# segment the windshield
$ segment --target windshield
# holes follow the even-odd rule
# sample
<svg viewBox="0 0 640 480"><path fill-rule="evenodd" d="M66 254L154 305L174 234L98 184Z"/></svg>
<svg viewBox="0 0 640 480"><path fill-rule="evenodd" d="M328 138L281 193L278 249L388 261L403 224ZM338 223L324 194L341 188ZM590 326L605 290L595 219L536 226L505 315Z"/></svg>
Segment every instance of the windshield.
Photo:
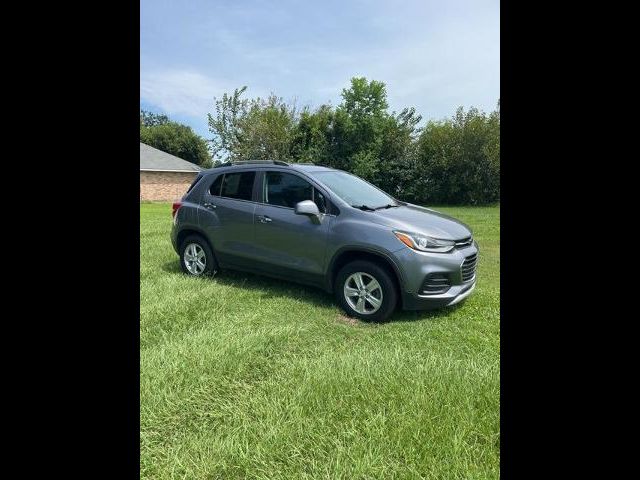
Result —
<svg viewBox="0 0 640 480"><path fill-rule="evenodd" d="M375 209L391 206L396 206L395 200L384 192L356 176L340 171L319 171L311 174L327 186L334 193L350 205L358 208Z"/></svg>

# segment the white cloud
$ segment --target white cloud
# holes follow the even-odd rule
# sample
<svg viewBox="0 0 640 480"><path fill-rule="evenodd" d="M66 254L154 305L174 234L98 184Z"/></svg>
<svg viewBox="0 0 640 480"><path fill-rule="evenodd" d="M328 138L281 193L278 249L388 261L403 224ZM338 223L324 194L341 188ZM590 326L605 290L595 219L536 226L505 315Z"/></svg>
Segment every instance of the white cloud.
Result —
<svg viewBox="0 0 640 480"><path fill-rule="evenodd" d="M215 81L210 78L195 71L181 70L149 71L141 70L140 91L141 100L160 108L169 115L181 114L196 117L204 117L212 108L214 96L220 97L227 89L220 83Z"/></svg>
<svg viewBox="0 0 640 480"><path fill-rule="evenodd" d="M266 97L271 91L287 100L297 98L300 105L340 104L340 94L354 75L386 82L390 108L397 110L413 105L425 118L439 118L452 115L459 105L479 107L488 111L494 108L500 93L500 39L499 2L495 0L457 0L453 2L408 1L400 8L392 2L360 0L346 3L335 0L333 8L311 2L299 2L295 5L274 5L270 2L237 2L222 6L212 2L187 8L179 2L164 2L145 9L141 24L141 98L144 103L161 109L206 132L206 114L213 110L213 99L244 85L249 86L244 98Z"/></svg>

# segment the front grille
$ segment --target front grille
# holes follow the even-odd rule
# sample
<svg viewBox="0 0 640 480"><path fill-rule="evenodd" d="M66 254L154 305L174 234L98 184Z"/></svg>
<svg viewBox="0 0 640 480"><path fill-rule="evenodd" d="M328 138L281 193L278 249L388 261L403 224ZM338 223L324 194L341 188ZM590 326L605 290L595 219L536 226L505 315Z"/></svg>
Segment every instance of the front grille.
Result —
<svg viewBox="0 0 640 480"><path fill-rule="evenodd" d="M472 255L466 257L461 267L462 279L463 283L469 281L473 279L475 275L477 262L477 252Z"/></svg>
<svg viewBox="0 0 640 480"><path fill-rule="evenodd" d="M455 248L460 249L468 247L472 245L473 241L472 237L471 236L460 240L456 240L455 243Z"/></svg>
<svg viewBox="0 0 640 480"><path fill-rule="evenodd" d="M421 294L425 295L429 295L443 293L449 289L451 285L448 274L444 273L432 273L427 275L423 283L421 290Z"/></svg>

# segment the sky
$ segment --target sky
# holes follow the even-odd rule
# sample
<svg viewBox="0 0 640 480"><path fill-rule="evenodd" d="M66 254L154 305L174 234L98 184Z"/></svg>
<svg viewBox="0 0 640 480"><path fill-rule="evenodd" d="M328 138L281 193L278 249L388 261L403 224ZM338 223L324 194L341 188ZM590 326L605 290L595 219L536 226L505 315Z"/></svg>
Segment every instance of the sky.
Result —
<svg viewBox="0 0 640 480"><path fill-rule="evenodd" d="M390 110L398 111L413 105L425 120L451 117L459 106L476 107L487 112L495 109L500 95L500 25L499 0L429 0L417 1L371 0L315 1L273 0L140 0L140 105L143 109L166 114L172 119L188 125L205 138L211 138L207 124L207 113L213 112L214 98L246 85L245 98L264 97L273 93L300 106L308 105L314 108L324 103L339 104L341 90L348 87L352 77L361 76L386 83Z"/></svg>

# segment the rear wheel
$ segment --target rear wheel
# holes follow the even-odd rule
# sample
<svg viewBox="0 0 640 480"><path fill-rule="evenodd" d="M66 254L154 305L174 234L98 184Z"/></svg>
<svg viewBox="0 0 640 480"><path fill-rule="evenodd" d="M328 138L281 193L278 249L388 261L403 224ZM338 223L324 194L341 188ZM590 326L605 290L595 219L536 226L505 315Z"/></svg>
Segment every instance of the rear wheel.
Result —
<svg viewBox="0 0 640 480"><path fill-rule="evenodd" d="M217 265L213 253L207 241L202 237L198 235L190 235L181 243L180 251L181 267L184 273L194 276L210 276L216 273Z"/></svg>
<svg viewBox="0 0 640 480"><path fill-rule="evenodd" d="M393 279L387 270L375 263L363 260L358 260L345 265L338 273L335 284L335 294L338 302L348 315L362 320L379 322L387 320L395 310L398 296Z"/></svg>

